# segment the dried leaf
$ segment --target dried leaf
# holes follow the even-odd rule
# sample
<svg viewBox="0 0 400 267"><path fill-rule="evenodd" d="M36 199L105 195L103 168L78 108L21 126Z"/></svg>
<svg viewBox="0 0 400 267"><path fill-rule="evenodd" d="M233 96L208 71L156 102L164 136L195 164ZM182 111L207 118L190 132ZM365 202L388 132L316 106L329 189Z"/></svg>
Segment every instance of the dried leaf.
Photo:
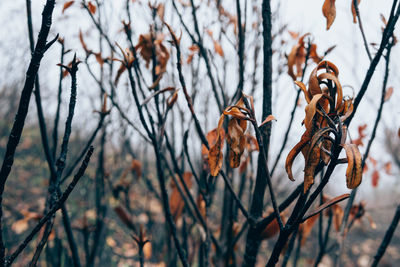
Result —
<svg viewBox="0 0 400 267"><path fill-rule="evenodd" d="M373 174L372 172L371 182L372 180L372 185L373 187L377 187L378 186L379 178L380 180L380 175L378 171L379 170L374 170Z"/></svg>
<svg viewBox="0 0 400 267"><path fill-rule="evenodd" d="M266 119L259 125L259 129L260 128L269 122L273 120L277 121L276 120L276 118L272 115L268 115Z"/></svg>
<svg viewBox="0 0 400 267"><path fill-rule="evenodd" d="M343 149L345 149L348 162L348 166L346 172L346 182L347 186L350 190L355 188L361 183L362 179L362 173L361 162L362 160L360 151L359 151L357 146L353 144L346 144L342 146L345 148Z"/></svg>
<svg viewBox="0 0 400 267"><path fill-rule="evenodd" d="M142 173L142 165L140 161L136 159L132 159L131 166L131 171L136 173L137 178L141 177Z"/></svg>
<svg viewBox="0 0 400 267"><path fill-rule="evenodd" d="M88 4L88 8L91 13L92 14L94 15L95 14L97 9L96 5L93 4L91 0Z"/></svg>
<svg viewBox="0 0 400 267"><path fill-rule="evenodd" d="M292 167L294 160L297 156L302 150L309 142L311 139L309 135L309 131L306 131L302 136L300 142L295 145L289 153L286 159L285 166L286 171L290 180L295 181L294 177L293 179Z"/></svg>
<svg viewBox="0 0 400 267"><path fill-rule="evenodd" d="M390 88L387 88L384 98L384 100L385 102L389 100L391 97L393 93L393 87L388 87Z"/></svg>
<svg viewBox="0 0 400 267"><path fill-rule="evenodd" d="M222 166L223 157L223 153L222 151L223 145L222 130L223 130L222 126L224 119L225 115L223 114L222 114L219 120L217 130L217 139L214 145L210 147L210 149L208 153L208 160L210 168L211 175L215 177L216 176L217 176Z"/></svg>
<svg viewBox="0 0 400 267"><path fill-rule="evenodd" d="M242 153L243 154L245 146L245 138L244 133L246 129L246 128L243 129L240 125L241 121L235 118L233 118L229 121L228 125L228 129L227 140L230 148L229 153L230 166L233 168L236 168L240 166L240 161ZM246 121L242 121L245 122L246 124Z"/></svg>
<svg viewBox="0 0 400 267"><path fill-rule="evenodd" d="M347 193L336 197L327 201L318 207L308 215L307 215L303 221L305 221L315 215L322 212L324 210L334 205L337 205L337 203L349 198L350 194Z"/></svg>
<svg viewBox="0 0 400 267"><path fill-rule="evenodd" d="M301 234L301 245L304 245L305 243L305 242L311 233L312 229L320 215L321 214L319 214L312 216L312 217L300 225L300 229L299 230Z"/></svg>
<svg viewBox="0 0 400 267"><path fill-rule="evenodd" d="M170 205L171 213L175 222L178 220L182 213L184 208L185 203L184 202L177 186L174 182L174 180L172 180L172 184L171 185L173 189L169 201ZM190 189L192 185L191 179L193 174L189 172L185 172L183 175L184 183L185 181L186 186ZM179 185L182 189L183 185L182 184L178 179Z"/></svg>
<svg viewBox="0 0 400 267"><path fill-rule="evenodd" d="M323 15L326 17L327 21L327 30L329 30L335 19L336 15L336 13L335 0L325 0L325 1L322 8Z"/></svg>
<svg viewBox="0 0 400 267"><path fill-rule="evenodd" d="M354 0L351 0L351 10L353 17L353 23L357 23L357 16L356 9L354 4ZM357 0L357 6L359 6L361 0Z"/></svg>
<svg viewBox="0 0 400 267"><path fill-rule="evenodd" d="M276 218L271 222L271 223L267 225L265 229L261 232L260 237L260 238L264 240L272 237L279 233L280 229L279 224ZM281 212L281 217L283 222L285 222L285 217Z"/></svg>
<svg viewBox="0 0 400 267"><path fill-rule="evenodd" d="M123 73L126 69L126 68L125 64L121 64L120 68L118 69L117 74L114 81L115 86L117 86L120 78Z"/></svg>
<svg viewBox="0 0 400 267"><path fill-rule="evenodd" d="M319 142L310 148L306 161L304 172L304 192L305 194L314 182L315 170L319 163L321 158L321 146L322 142Z"/></svg>
<svg viewBox="0 0 400 267"><path fill-rule="evenodd" d="M215 52L221 56L222 57L224 57L224 52L221 45L216 41L214 41L214 48Z"/></svg>
<svg viewBox="0 0 400 267"><path fill-rule="evenodd" d="M67 9L73 5L75 1L70 1L66 2L63 6L62 13L64 13L66 9Z"/></svg>

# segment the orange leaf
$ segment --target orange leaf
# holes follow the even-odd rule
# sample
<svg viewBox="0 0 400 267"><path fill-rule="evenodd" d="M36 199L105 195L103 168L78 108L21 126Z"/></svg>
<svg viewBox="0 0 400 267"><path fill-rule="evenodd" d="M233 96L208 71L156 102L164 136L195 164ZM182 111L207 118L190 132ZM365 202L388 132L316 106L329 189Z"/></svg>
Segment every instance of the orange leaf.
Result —
<svg viewBox="0 0 400 267"><path fill-rule="evenodd" d="M274 236L279 233L280 229L279 224L276 218L271 222L271 223L267 225L265 229L262 231L260 235L261 239L268 239ZM285 218L283 214L281 212L281 217L283 221L284 222L285 222Z"/></svg>
<svg viewBox="0 0 400 267"><path fill-rule="evenodd" d="M174 180L172 180L172 184L171 185L173 189L169 200L170 204L171 213L175 222L177 221L177 220L181 215L183 211L185 203L184 202L177 186L174 182ZM192 184L191 177L192 179L192 173L188 172L184 172L183 177L184 181L188 188L191 188ZM181 188L183 187L182 182L178 181Z"/></svg>
<svg viewBox="0 0 400 267"><path fill-rule="evenodd" d="M354 0L351 0L351 10L353 17L353 22L356 23L357 23L357 16L356 9L354 4ZM357 0L357 6L359 6L361 0Z"/></svg>
<svg viewBox="0 0 400 267"><path fill-rule="evenodd" d="M373 187L377 187L378 185L379 180L380 176L379 172L376 170L375 169L372 175L372 185Z"/></svg>
<svg viewBox="0 0 400 267"><path fill-rule="evenodd" d="M208 154L208 160L210 168L211 175L215 177L216 176L217 176L222 166L223 156L222 147L223 149L222 126L225 116L226 115L222 114L219 120L218 126L217 129L217 138L216 143L212 146L211 146L209 151Z"/></svg>
<svg viewBox="0 0 400 267"><path fill-rule="evenodd" d="M318 215L315 215L300 225L300 229L299 230L301 233L301 245L304 245L305 242L308 237L311 233L313 227L320 215L321 214L316 214Z"/></svg>
<svg viewBox="0 0 400 267"><path fill-rule="evenodd" d="M309 150L304 171L304 192L305 194L314 182L315 170L318 165L320 161L321 155L321 146L322 142L319 142L319 144L316 144Z"/></svg>
<svg viewBox="0 0 400 267"><path fill-rule="evenodd" d="M70 1L66 2L63 6L62 13L64 13L66 9L67 9L74 4L75 1Z"/></svg>
<svg viewBox="0 0 400 267"><path fill-rule="evenodd" d="M240 159L242 154L243 154L245 146L245 139L244 132L246 128L244 126L244 130L239 124L241 121L235 118L233 118L229 121L228 125L228 129L227 140L230 148L229 153L230 165L232 168L236 168L240 166ZM242 120L242 121L246 123L247 122Z"/></svg>
<svg viewBox="0 0 400 267"><path fill-rule="evenodd" d="M224 57L224 53L221 45L216 41L214 41L214 48L215 52L221 56L222 57Z"/></svg>
<svg viewBox="0 0 400 267"><path fill-rule="evenodd" d="M266 119L260 124L259 128L263 126L269 122L273 120L277 121L276 120L276 118L272 115L268 115Z"/></svg>
<svg viewBox="0 0 400 267"><path fill-rule="evenodd" d="M97 7L90 1L88 4L88 8L91 13L94 14L96 13Z"/></svg>
<svg viewBox="0 0 400 267"><path fill-rule="evenodd" d="M346 182L347 186L350 190L355 188L361 183L362 179L362 171L361 166L362 160L360 152L357 146L353 144L347 144L343 145L344 148L345 149L348 162L348 166L346 172Z"/></svg>
<svg viewBox="0 0 400 267"><path fill-rule="evenodd" d="M388 87L384 97L384 101L388 101L392 95L393 93L393 87L389 87L389 89Z"/></svg>
<svg viewBox="0 0 400 267"><path fill-rule="evenodd" d="M326 17L327 21L327 30L329 30L335 19L336 15L336 13L335 0L325 0L325 1L322 8L323 15Z"/></svg>

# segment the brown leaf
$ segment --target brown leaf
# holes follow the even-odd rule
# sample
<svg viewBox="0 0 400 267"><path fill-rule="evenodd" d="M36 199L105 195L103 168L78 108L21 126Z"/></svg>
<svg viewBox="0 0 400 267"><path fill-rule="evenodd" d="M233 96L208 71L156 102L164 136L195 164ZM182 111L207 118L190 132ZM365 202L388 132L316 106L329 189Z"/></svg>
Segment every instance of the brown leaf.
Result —
<svg viewBox="0 0 400 267"><path fill-rule="evenodd" d="M95 14L97 9L96 5L93 4L91 0L88 4L88 8L91 13L92 14L94 15Z"/></svg>
<svg viewBox="0 0 400 267"><path fill-rule="evenodd" d="M285 166L286 171L290 180L295 181L292 171L292 167L294 160L297 156L302 150L309 142L311 139L309 135L309 131L307 130L302 136L300 142L295 145L289 153L286 159Z"/></svg>
<svg viewBox="0 0 400 267"><path fill-rule="evenodd" d="M228 125L228 129L227 140L230 148L229 153L230 165L232 168L236 168L240 166L240 161L242 153L243 154L245 146L245 138L244 133L246 128L243 129L240 125L241 121L235 118L233 118L229 121ZM246 121L242 120L242 121L246 123Z"/></svg>
<svg viewBox="0 0 400 267"><path fill-rule="evenodd" d="M362 173L361 162L362 160L360 152L357 146L353 144L347 144L343 145L344 148L345 149L348 162L348 166L346 172L346 182L347 186L350 190L355 188L361 183L362 179Z"/></svg>
<svg viewBox="0 0 400 267"><path fill-rule="evenodd" d="M334 205L337 205L337 203L349 198L350 194L346 193L346 194L341 195L327 201L318 207L308 215L306 217L303 221L305 221L315 215L322 212L324 210Z"/></svg>
<svg viewBox="0 0 400 267"><path fill-rule="evenodd" d="M351 0L351 10L353 17L353 23L357 23L357 16L356 9L354 4L354 0ZM361 0L357 0L357 6L359 6Z"/></svg>
<svg viewBox="0 0 400 267"><path fill-rule="evenodd" d="M315 144L309 151L306 161L304 172L304 192L305 194L314 182L315 170L318 165L320 161L321 155L321 146L322 142L319 142L319 144Z"/></svg>
<svg viewBox="0 0 400 267"><path fill-rule="evenodd" d="M276 118L272 115L268 115L266 119L259 125L259 128L263 126L269 122L273 120L277 121L276 120Z"/></svg>
<svg viewBox="0 0 400 267"><path fill-rule="evenodd" d="M384 166L385 173L389 175L392 175L392 164L389 160L389 162L386 162Z"/></svg>
<svg viewBox="0 0 400 267"><path fill-rule="evenodd" d="M373 174L372 172L371 182L372 180L372 185L373 187L377 187L378 186L379 178L380 180L380 175L378 171L379 170L374 170Z"/></svg>
<svg viewBox="0 0 400 267"><path fill-rule="evenodd" d="M117 74L114 81L115 86L117 86L120 78L122 74L126 69L126 68L125 64L121 64L120 68L118 69Z"/></svg>
<svg viewBox="0 0 400 267"><path fill-rule="evenodd" d="M336 15L336 13L335 0L325 0L325 1L322 8L323 15L326 17L327 21L327 30L329 30L335 19Z"/></svg>
<svg viewBox="0 0 400 267"><path fill-rule="evenodd" d="M271 222L271 223L267 225L265 229L261 232L260 237L260 238L264 240L272 237L279 233L280 229L279 224L276 218ZM281 217L283 222L285 222L285 217L281 212Z"/></svg>
<svg viewBox="0 0 400 267"><path fill-rule="evenodd" d="M114 208L114 210L115 212L124 224L130 229L134 231L135 229L135 227L131 218L131 217L125 209L120 205L119 205Z"/></svg>
<svg viewBox="0 0 400 267"><path fill-rule="evenodd" d="M131 166L131 171L136 173L137 178L141 177L142 173L142 165L140 161L136 159L132 159Z"/></svg>
<svg viewBox="0 0 400 267"><path fill-rule="evenodd" d="M316 214L318 215L315 215L300 225L300 229L299 230L301 234L301 245L304 245L306 240L309 236L311 233L313 227L320 215L321 214Z"/></svg>
<svg viewBox="0 0 400 267"><path fill-rule="evenodd" d="M172 180L172 184L171 185L173 189L169 201L170 205L171 213L175 222L178 220L182 213L184 208L185 203L184 202L177 186L174 182L174 180ZM189 189L191 188L192 184L191 177L192 179L192 173L188 172L183 173L183 178L186 185ZM179 185L182 189L183 186L182 183L178 179Z"/></svg>
<svg viewBox="0 0 400 267"><path fill-rule="evenodd" d="M70 1L66 2L63 6L62 13L64 13L66 9L67 9L73 5L75 1Z"/></svg>
<svg viewBox="0 0 400 267"><path fill-rule="evenodd" d="M304 122L306 129L311 129L312 127L312 122L317 110L317 105L321 98L326 97L325 95L321 94L315 94L309 104L305 107L305 111L306 115Z"/></svg>
<svg viewBox="0 0 400 267"><path fill-rule="evenodd" d="M223 154L222 150L223 146L222 129L222 125L224 120L225 115L223 114L222 114L219 120L218 126L217 129L217 139L214 145L209 147L211 148L210 149L208 153L208 159L210 170L212 176L217 176L222 166L223 158Z"/></svg>
<svg viewBox="0 0 400 267"><path fill-rule="evenodd" d="M393 87L389 87L388 89L387 87L387 90L385 94L384 99L385 102L389 100L391 97L393 93Z"/></svg>
<svg viewBox="0 0 400 267"><path fill-rule="evenodd" d="M215 52L221 56L222 57L224 57L224 52L221 45L216 41L214 41L214 48Z"/></svg>

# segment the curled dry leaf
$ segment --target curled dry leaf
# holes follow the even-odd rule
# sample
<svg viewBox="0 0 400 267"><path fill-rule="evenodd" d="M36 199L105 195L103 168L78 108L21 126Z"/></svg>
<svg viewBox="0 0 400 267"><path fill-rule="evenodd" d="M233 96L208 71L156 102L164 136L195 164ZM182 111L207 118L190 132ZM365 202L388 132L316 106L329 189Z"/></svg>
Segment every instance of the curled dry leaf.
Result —
<svg viewBox="0 0 400 267"><path fill-rule="evenodd" d="M229 153L230 166L233 168L236 168L240 166L240 160L245 148L245 141L246 141L244 133L245 133L247 126L247 121L245 120L240 120L236 118L231 118L228 124L228 129L227 140L230 148Z"/></svg>
<svg viewBox="0 0 400 267"><path fill-rule="evenodd" d="M303 64L304 64L306 60L307 50L305 46L305 42L304 39L305 37L310 35L311 34L307 33L305 34L299 38L298 42L292 49L288 56L288 73L292 78L294 80L303 76ZM317 45L315 44L310 44L310 45L309 57L316 63L320 62L322 58L318 56L316 49L317 49Z"/></svg>
<svg viewBox="0 0 400 267"><path fill-rule="evenodd" d="M217 176L222 166L223 158L223 151L222 153L223 143L222 128L225 115L223 114L222 114L219 120L219 121L217 129L217 136L215 144L211 146L209 151L208 154L208 159L211 175L215 177Z"/></svg>
<svg viewBox="0 0 400 267"><path fill-rule="evenodd" d="M348 160L348 164L346 172L346 182L347 186L350 190L355 188L361 183L362 179L362 170L361 166L362 160L361 154L356 145L352 144L345 144L343 146L346 152L347 160Z"/></svg>
<svg viewBox="0 0 400 267"><path fill-rule="evenodd" d="M266 119L259 125L259 129L260 128L262 127L269 122L272 122L270 121L275 120L276 122L276 118L272 115L268 115Z"/></svg>
<svg viewBox="0 0 400 267"><path fill-rule="evenodd" d="M308 88L301 82L295 81L302 91L308 104L305 108L305 115L304 122L306 130L303 134L299 142L290 151L286 159L285 168L290 180L294 181L292 170L293 161L301 151L305 159L304 178L304 193L308 190L313 183L316 169L322 162L326 165L330 162L333 146L335 140L329 134L335 133L340 125L338 119L342 120L351 114L352 110L352 99L344 98L341 85L338 79L339 71L335 65L328 61L321 61L311 73L309 80ZM342 138L341 143L344 143L345 138Z"/></svg>
<svg viewBox="0 0 400 267"><path fill-rule="evenodd" d="M322 8L323 15L326 17L327 23L327 30L329 30L335 19L336 15L336 13L335 0L325 0L325 1Z"/></svg>

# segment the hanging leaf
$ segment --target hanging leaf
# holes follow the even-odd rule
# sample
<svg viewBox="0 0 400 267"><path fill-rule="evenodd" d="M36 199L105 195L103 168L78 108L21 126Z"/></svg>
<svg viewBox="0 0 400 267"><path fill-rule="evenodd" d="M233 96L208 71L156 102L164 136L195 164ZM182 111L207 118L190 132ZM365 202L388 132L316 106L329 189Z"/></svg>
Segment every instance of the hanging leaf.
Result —
<svg viewBox="0 0 400 267"><path fill-rule="evenodd" d="M355 1L353 0L351 0L351 10L353 17L353 23L357 23L357 15L356 8L354 4ZM359 6L361 0L357 0L357 6Z"/></svg>
<svg viewBox="0 0 400 267"><path fill-rule="evenodd" d="M311 233L312 229L320 215L319 213L310 218L306 221L301 224L299 230L301 238L301 245L304 245L307 239Z"/></svg>
<svg viewBox="0 0 400 267"><path fill-rule="evenodd" d="M325 0L325 1L322 8L323 15L326 17L327 23L327 30L329 30L335 19L336 15L336 13L335 0Z"/></svg>
<svg viewBox="0 0 400 267"><path fill-rule="evenodd" d="M377 187L378 186L379 178L380 180L380 175L378 171L379 170L374 170L373 174L372 172L371 182L372 180L372 185L373 187Z"/></svg>
<svg viewBox="0 0 400 267"><path fill-rule="evenodd" d="M393 87L389 87L388 89L387 87L387 90L385 94L384 99L385 102L389 100L391 97L393 93Z"/></svg>
<svg viewBox="0 0 400 267"><path fill-rule="evenodd" d="M175 222L179 219L183 211L185 203L184 202L177 186L174 181L173 179L171 182L172 192L169 201L170 205L171 213ZM191 177L192 179L192 173L188 172L183 173L183 178L186 185L186 186L190 189L192 185ZM180 187L183 188L183 186L179 179L178 181Z"/></svg>
<svg viewBox="0 0 400 267"><path fill-rule="evenodd" d="M260 237L263 240L268 239L274 236L279 233L280 229L279 224L276 218L271 222L271 223L267 225L265 229L261 232ZM285 222L285 218L284 214L281 213L281 217L284 224Z"/></svg>
<svg viewBox="0 0 400 267"><path fill-rule="evenodd" d="M229 153L230 166L233 168L236 168L240 166L240 161L242 153L243 154L245 146L245 138L244 133L246 129L246 125L244 125L244 129L241 125L241 121L235 118L233 118L229 121L228 125L228 129L227 140L230 148ZM247 123L244 119L242 122Z"/></svg>
<svg viewBox="0 0 400 267"><path fill-rule="evenodd" d="M63 6L62 13L64 13L66 9L67 9L73 5L75 1L70 1L66 2Z"/></svg>
<svg viewBox="0 0 400 267"><path fill-rule="evenodd" d="M345 148L343 149L345 149L348 162L348 166L346 172L346 182L347 186L350 190L355 188L361 183L362 179L362 170L361 166L362 160L360 151L359 151L357 146L353 144L346 144L342 146Z"/></svg>
<svg viewBox="0 0 400 267"><path fill-rule="evenodd" d="M272 115L268 115L266 119L259 125L259 129L260 128L267 124L267 123L273 121L271 120L275 120L276 122L276 118Z"/></svg>
<svg viewBox="0 0 400 267"><path fill-rule="evenodd" d="M97 9L96 5L93 4L91 0L88 4L88 8L90 12L90 13L94 15L95 14Z"/></svg>
<svg viewBox="0 0 400 267"><path fill-rule="evenodd" d="M211 175L215 177L217 176L222 166L223 158L223 154L222 150L223 146L222 129L222 125L224 120L225 115L223 114L222 114L219 120L218 126L217 129L217 139L214 145L210 147L210 149L208 155L208 159Z"/></svg>

